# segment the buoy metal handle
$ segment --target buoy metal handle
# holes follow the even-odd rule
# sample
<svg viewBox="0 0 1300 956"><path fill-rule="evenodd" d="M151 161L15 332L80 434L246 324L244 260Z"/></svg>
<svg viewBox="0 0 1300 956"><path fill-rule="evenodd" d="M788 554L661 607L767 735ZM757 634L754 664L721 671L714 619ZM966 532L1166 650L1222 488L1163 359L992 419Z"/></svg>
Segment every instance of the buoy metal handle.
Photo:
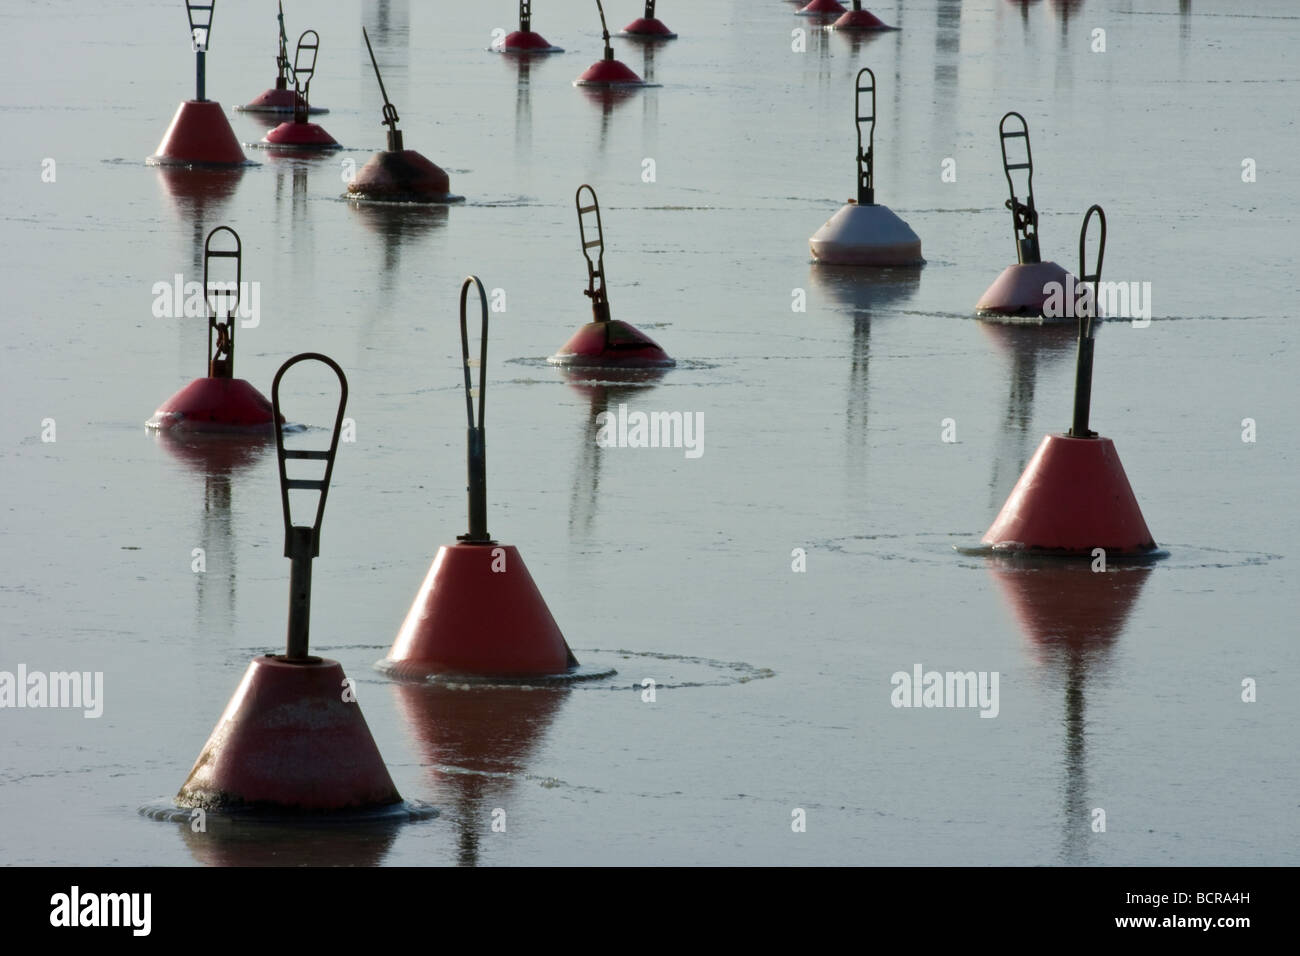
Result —
<svg viewBox="0 0 1300 956"><path fill-rule="evenodd" d="M388 151L394 152L403 150L401 131L396 128L399 118L396 109L387 96L375 55L366 30L363 25L363 34L382 96L385 104L382 113L383 117L382 124L387 125L389 129L387 135Z"/></svg>
<svg viewBox="0 0 1300 956"><path fill-rule="evenodd" d="M592 299L593 321L607 323L611 317L606 289L606 281L603 260L604 243L602 222L597 198L592 186L583 183L576 192L575 199L579 222L582 251L587 263L589 275L589 286L583 293ZM583 198L584 189L590 195L590 201L584 205ZM589 230L594 230L595 239L588 239ZM593 261L591 249L596 249L596 256ZM589 224L594 215L594 226Z"/></svg>
<svg viewBox="0 0 1300 956"><path fill-rule="evenodd" d="M279 45L276 59L277 71L276 89L287 89L287 80L292 71L288 55L288 48L287 37L285 29L282 2L278 2L278 11Z"/></svg>
<svg viewBox="0 0 1300 956"><path fill-rule="evenodd" d="M857 131L857 165L858 175L857 204L862 205L874 205L874 131L876 115L876 100L874 71L864 67L859 71L856 81L855 106L855 123ZM863 114L863 93L869 93L869 113ZM870 78L866 86L862 83L864 74ZM866 145L864 150L864 122L866 126Z"/></svg>
<svg viewBox="0 0 1300 956"><path fill-rule="evenodd" d="M1095 326L1093 321L1097 310L1097 295L1102 269L1106 240L1106 219L1102 207L1094 204L1088 209L1080 233L1079 252L1080 292L1075 307L1078 317L1078 344L1073 422L1069 435L1078 438L1096 437L1096 433L1089 430L1090 400L1092 379ZM1095 271L1087 272L1086 243L1089 227L1095 213L1101 226Z"/></svg>
<svg viewBox="0 0 1300 956"><path fill-rule="evenodd" d="M211 25L214 14L215 0L210 0L205 4L193 3L186 0L187 13L193 50L196 55L196 100L205 101L205 56L209 45Z"/></svg>
<svg viewBox="0 0 1300 956"><path fill-rule="evenodd" d="M302 353L287 360L276 373L272 387L272 400L285 535L285 556L291 558L290 594L286 657L291 660L308 660L311 577L311 560L319 554L320 530L348 395L347 380L342 370L334 360L320 353ZM325 450L286 449L284 445L283 421L280 409L280 385L285 374L292 366L305 361L318 361L328 366L337 376L340 388L337 410L329 448ZM294 490L318 491L319 495L314 523L310 526L293 525L289 493ZM286 463L288 459L325 461L324 472L320 479L292 479L287 476Z"/></svg>
<svg viewBox="0 0 1300 956"><path fill-rule="evenodd" d="M1011 111L1004 115L999 125L999 131L1004 170L1009 186L1010 196L1005 205L1012 212L1013 232L1017 245L1018 262L1024 265L1041 262L1038 238L1038 217L1035 207L1032 188L1033 166L1027 122L1019 112ZM1026 188L1027 202L1021 202L1017 197L1016 185L1012 173L1021 170L1026 170ZM1009 152L1009 140L1024 139L1024 158L1022 162L1013 162Z"/></svg>
<svg viewBox="0 0 1300 956"><path fill-rule="evenodd" d="M488 310L486 293L478 276L470 275L463 282L460 293L459 317L468 426L467 437L468 482L467 486L469 527L467 534L458 536L458 540L473 542L491 542L486 520L486 477L484 420L488 330ZM478 362L479 374L477 393L478 400L477 413L475 408L467 320L467 298L472 284L477 290L481 307L480 345Z"/></svg>
<svg viewBox="0 0 1300 956"><path fill-rule="evenodd" d="M205 306L208 320L208 377L233 378L233 363L235 328L235 314L238 304L242 279L242 243L237 233L227 225L212 229L205 240L203 282ZM213 259L235 259L235 282L212 280L211 275L211 264ZM235 244L233 249L213 249L213 241L221 231L230 234Z"/></svg>
<svg viewBox="0 0 1300 956"><path fill-rule="evenodd" d="M293 66L294 81L298 99L295 105L295 122L305 122L308 114L309 88L313 75L319 47L319 36L316 31L309 29L300 34L296 47ZM309 58L304 62L304 54Z"/></svg>
<svg viewBox="0 0 1300 956"><path fill-rule="evenodd" d="M604 60L609 61L614 60L612 48L610 44L610 34L608 30L605 16L601 0L596 0L597 5L602 25L602 30L604 45Z"/></svg>
<svg viewBox="0 0 1300 956"><path fill-rule="evenodd" d="M519 7L519 27L521 32L531 32L531 4L530 0L520 0Z"/></svg>

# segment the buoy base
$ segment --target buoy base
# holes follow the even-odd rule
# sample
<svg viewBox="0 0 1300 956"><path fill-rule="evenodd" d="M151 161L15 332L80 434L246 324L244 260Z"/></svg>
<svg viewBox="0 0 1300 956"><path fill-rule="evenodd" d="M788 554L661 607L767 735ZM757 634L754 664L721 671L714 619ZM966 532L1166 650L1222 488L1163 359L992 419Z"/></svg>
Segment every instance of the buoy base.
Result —
<svg viewBox="0 0 1300 956"><path fill-rule="evenodd" d="M1043 552L1064 555L1091 556L1093 549L1102 548L1109 554L1140 554L1154 551L1157 547L1143 517L1112 441L1105 437L1079 438L1059 434L1046 436L981 542L997 550Z"/></svg>
<svg viewBox="0 0 1300 956"><path fill-rule="evenodd" d="M833 23L830 28L835 30L856 31L888 31L894 28L886 24L873 14L865 10L846 10L846 12Z"/></svg>
<svg viewBox="0 0 1300 956"><path fill-rule="evenodd" d="M349 691L342 667L335 661L313 657L302 663L268 655L253 660L178 794L177 806L221 810L261 810L271 812L321 813L364 810L398 803L402 800L384 764L359 707Z"/></svg>
<svg viewBox="0 0 1300 956"><path fill-rule="evenodd" d="M876 204L864 205L849 201L809 239L812 255L817 261L835 265L902 266L922 264L921 241L908 224L885 206Z"/></svg>
<svg viewBox="0 0 1300 956"><path fill-rule="evenodd" d="M209 100L190 100L180 104L155 153L145 161L150 165L234 165L246 163L247 159L220 104Z"/></svg>
<svg viewBox="0 0 1300 956"><path fill-rule="evenodd" d="M164 402L146 423L149 428L182 432L260 432L273 430L274 421L272 403L247 381L235 378L206 377L195 379Z"/></svg>
<svg viewBox="0 0 1300 956"><path fill-rule="evenodd" d="M382 151L375 154L358 172L346 189L351 198L391 202L447 203L461 198L450 193L449 177L445 171L417 151L404 149L396 151Z"/></svg>
<svg viewBox="0 0 1300 956"><path fill-rule="evenodd" d="M1066 288L1074 289L1078 282L1062 267L1051 261L1047 262L1016 264L1007 267L989 287L976 305L976 312L981 315L1034 318L1042 318L1047 321L1078 322L1072 312L1067 316L1045 316L1045 308L1053 283L1057 289L1057 301L1063 301Z"/></svg>
<svg viewBox="0 0 1300 956"><path fill-rule="evenodd" d="M812 0L807 5L796 11L796 15L807 16L838 16L848 12L844 6L836 0Z"/></svg>
<svg viewBox="0 0 1300 956"><path fill-rule="evenodd" d="M530 31L514 31L507 35L503 41L502 52L518 54L532 54L563 53L563 49L552 45L540 34Z"/></svg>
<svg viewBox="0 0 1300 956"><path fill-rule="evenodd" d="M578 665L515 546L497 544L460 542L440 548L391 648L380 669L394 676L421 679L432 676L453 674L511 677L563 674Z"/></svg>
<svg viewBox="0 0 1300 956"><path fill-rule="evenodd" d="M619 60L602 60L594 64L585 71L572 84L576 86L594 86L617 87L644 86L644 80Z"/></svg>
<svg viewBox="0 0 1300 956"><path fill-rule="evenodd" d="M645 39L672 39L677 38L677 34L673 32L659 19L642 17L636 19L623 28L621 36Z"/></svg>
<svg viewBox="0 0 1300 956"><path fill-rule="evenodd" d="M664 368L677 364L657 343L647 335L628 323L617 320L593 321L583 326L553 355L547 359L550 364L564 366L579 367Z"/></svg>
<svg viewBox="0 0 1300 956"><path fill-rule="evenodd" d="M285 88L270 88L246 104L234 108L241 112L293 114L301 100L296 90ZM310 116L327 113L329 109L309 105L307 111Z"/></svg>
<svg viewBox="0 0 1300 956"><path fill-rule="evenodd" d="M285 121L269 131L263 139L262 143L283 147L299 149L323 149L336 148L341 145L319 125L307 122Z"/></svg>

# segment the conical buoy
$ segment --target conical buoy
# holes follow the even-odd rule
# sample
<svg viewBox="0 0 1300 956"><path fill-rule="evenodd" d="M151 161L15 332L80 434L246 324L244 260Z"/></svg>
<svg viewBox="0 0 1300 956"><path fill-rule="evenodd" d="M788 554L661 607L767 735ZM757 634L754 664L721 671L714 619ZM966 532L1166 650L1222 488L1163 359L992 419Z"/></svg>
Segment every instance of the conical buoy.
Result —
<svg viewBox="0 0 1300 956"><path fill-rule="evenodd" d="M385 103L382 123L388 126L386 151L378 152L365 164L348 185L347 190L351 198L391 202L447 203L462 198L451 195L448 175L444 170L416 151L403 148L402 132L396 127L399 119L396 109L387 97L378 66L364 26L363 34Z"/></svg>
<svg viewBox="0 0 1300 956"><path fill-rule="evenodd" d="M997 550L1089 556L1099 547L1109 555L1141 555L1156 550L1156 544L1146 524L1112 441L1088 430L1094 337L1093 307L1104 254L1106 230L1104 211L1094 204L1085 217L1080 240L1080 271L1092 287L1078 309L1079 334L1073 426L1067 434L1046 436L981 542ZM1094 213L1100 218L1101 236L1096 271L1089 276L1084 259L1087 230Z"/></svg>
<svg viewBox="0 0 1300 956"><path fill-rule="evenodd" d="M831 25L831 29L850 31L885 31L894 29L870 12L862 9L860 0L853 0L853 10L847 10Z"/></svg>
<svg viewBox="0 0 1300 956"><path fill-rule="evenodd" d="M603 263L603 230L597 198L592 187L585 184L580 186L575 195L583 254L588 265L589 285L584 292L592 301L593 321L581 327L548 361L554 365L573 366L638 368L670 367L676 364L654 340L628 323L611 319ZM588 240L588 221L583 217L595 217L591 226L596 238ZM584 205L582 197L583 189L589 193L590 201ZM592 249L596 250L596 259L592 258Z"/></svg>
<svg viewBox="0 0 1300 956"><path fill-rule="evenodd" d="M620 61L614 58L601 0L596 0L601 20L604 45L604 55L602 60L596 62L586 70L573 82L574 86L621 87L644 86L644 80L632 70Z"/></svg>
<svg viewBox="0 0 1300 956"><path fill-rule="evenodd" d="M296 47L293 71L297 99L292 121L283 122L267 133L261 143L289 149L314 150L337 148L340 144L320 126L307 120L310 111L309 100L309 89L319 48L319 37L315 30L306 30L301 34ZM304 60L304 54L308 55L309 59Z"/></svg>
<svg viewBox="0 0 1300 956"><path fill-rule="evenodd" d="M205 98L205 78L206 58L214 5L200 5L187 2L192 42L196 58L196 99L181 103L154 154L145 161L151 165L233 165L248 162L220 104Z"/></svg>
<svg viewBox="0 0 1300 956"><path fill-rule="evenodd" d="M514 678L566 674L578 665L516 548L495 542L487 532L484 412L488 329L487 296L479 279L472 275L463 282L460 298L460 322L468 427L468 480L469 530L455 545L441 547L380 669L395 676L421 678L439 673ZM466 314L467 295L472 284L482 301L477 416L474 402Z"/></svg>
<svg viewBox="0 0 1300 956"><path fill-rule="evenodd" d="M836 0L813 0L795 12L798 16L819 16L823 17L836 16L846 13L846 8Z"/></svg>
<svg viewBox="0 0 1300 956"><path fill-rule="evenodd" d="M275 421L271 402L247 381L233 377L234 345L237 306L242 289L242 245L239 237L230 227L220 226L210 232L205 242L203 291L208 323L208 376L194 380L163 403L145 424L153 429L202 432L268 431ZM210 280L209 267L212 259L235 259L235 279L233 283ZM213 249L213 239L221 232L229 233L234 239L234 249Z"/></svg>
<svg viewBox="0 0 1300 956"><path fill-rule="evenodd" d="M308 359L326 363L339 378L340 395L330 447L325 451L286 450L281 429L277 427L276 438L285 532L285 555L292 560L287 652L253 660L176 797L178 806L230 811L256 811L276 813L326 813L377 810L401 801L339 662L308 655L312 558L319 554L320 526L347 399L347 382L340 367L324 355L305 352L286 361L273 381L273 402L278 417L280 383L287 369ZM289 503L290 490L316 491L319 495L313 526L292 525ZM324 461L322 479L287 479L286 459Z"/></svg>
<svg viewBox="0 0 1300 956"><path fill-rule="evenodd" d="M646 0L643 16L636 19L623 28L621 35L631 38L646 39L673 39L677 37L662 21L657 18L655 12L656 0Z"/></svg>
<svg viewBox="0 0 1300 956"><path fill-rule="evenodd" d="M1021 114L1011 111L1004 115L999 125L1004 170L1011 192L1005 206L1011 211L1019 263L1006 268L985 292L977 304L976 310L979 315L1067 321L1073 321L1073 310L1063 310L1060 316L1049 315L1048 302L1054 298L1058 302L1075 289L1076 279L1055 262L1041 262L1038 235L1038 218L1033 195L1033 162L1027 123ZM1024 170L1027 201L1018 200L1013 173ZM1023 161L1014 161L1009 153L1009 142L1023 139L1024 149Z"/></svg>
<svg viewBox="0 0 1300 956"><path fill-rule="evenodd" d="M858 138L857 160L858 172L858 198L850 200L809 239L813 259L826 264L864 266L909 266L923 264L921 241L908 224L885 206L876 204L874 198L874 135L876 104L874 72L864 67L857 75L855 120ZM864 114L864 93L870 94L869 113ZM864 76L869 77L868 84L863 84ZM864 149L864 123L866 136Z"/></svg>
<svg viewBox="0 0 1300 956"><path fill-rule="evenodd" d="M288 80L292 72L287 53L287 37L285 32L283 8L280 3L278 16L279 38L278 51L276 59L277 74L273 87L260 94L247 104L236 107L236 111L258 113L293 113L300 107L300 98L295 88L290 88ZM321 114L329 111L323 107L309 107L303 102L301 107L311 114Z"/></svg>
<svg viewBox="0 0 1300 956"><path fill-rule="evenodd" d="M501 47L502 52L528 55L535 54L562 53L563 49L552 45L541 35L531 30L531 0L519 0L519 29L508 34L504 39Z"/></svg>

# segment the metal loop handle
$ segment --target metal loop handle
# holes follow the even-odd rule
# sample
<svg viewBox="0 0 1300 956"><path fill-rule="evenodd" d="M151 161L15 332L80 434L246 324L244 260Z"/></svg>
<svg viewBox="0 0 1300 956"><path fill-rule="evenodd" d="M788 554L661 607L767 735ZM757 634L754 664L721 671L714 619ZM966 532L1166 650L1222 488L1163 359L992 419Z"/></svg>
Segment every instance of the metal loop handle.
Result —
<svg viewBox="0 0 1300 956"><path fill-rule="evenodd" d="M874 205L874 131L876 115L875 73L869 68L864 67L857 73L855 99L855 124L857 132L858 205ZM870 93L870 114L863 115L862 95L865 91ZM865 150L863 144L863 122L867 123L867 142ZM864 86L862 81L864 73L871 78L869 84Z"/></svg>
<svg viewBox="0 0 1300 956"><path fill-rule="evenodd" d="M1023 264L1041 262L1037 233L1038 218L1033 195L1033 162L1027 123L1022 115L1014 111L1008 111L999 122L999 132L1004 170L1008 183L1010 196L1005 205L1012 212L1013 232L1017 245L1018 261ZM1027 202L1022 202L1017 198L1016 187L1012 174L1013 170L1027 170L1026 190ZM1024 162L1012 162L1008 152L1008 140L1024 139ZM1013 120L1018 121L1019 128L1008 128L1008 123Z"/></svg>
<svg viewBox="0 0 1300 956"><path fill-rule="evenodd" d="M1069 434L1073 437L1082 438L1096 437L1096 433L1089 430L1090 404L1095 336L1094 318L1097 311L1097 299L1106 242L1106 218L1102 208L1094 203L1086 212L1080 234L1080 285L1083 293L1075 304L1078 315L1078 342L1073 423ZM1090 224L1095 213L1100 223L1100 237L1095 272L1087 272L1086 253L1086 241ZM1092 283L1090 291L1087 283Z"/></svg>
<svg viewBox="0 0 1300 956"><path fill-rule="evenodd" d="M604 249L603 226L597 197L593 187L583 183L575 193L575 204L578 215L582 251L588 267L589 285L584 294L592 299L594 321L608 321L610 316L603 256ZM594 213L595 222L594 227L596 238L588 240L588 222L584 217ZM590 203L583 204L583 189L590 195ZM598 250L594 261L591 254L592 249Z"/></svg>
<svg viewBox="0 0 1300 956"><path fill-rule="evenodd" d="M295 87L301 101L295 108L295 122L305 121L309 99L309 86L313 76L319 48L319 34L314 30L308 29L301 34L296 45L293 68ZM310 55L310 61L304 66L302 60L304 52ZM306 38L309 34L313 39L309 43ZM300 82L300 78L305 76L305 82ZM297 118L300 112L303 119Z"/></svg>
<svg viewBox="0 0 1300 956"><path fill-rule="evenodd" d="M187 16L189 24L192 47L196 55L196 101L205 102L205 57L210 44L210 35L216 0L210 0L205 4L192 3L186 0ZM196 18L196 12L206 12L207 17L206 21Z"/></svg>
<svg viewBox="0 0 1300 956"><path fill-rule="evenodd" d="M488 304L483 285L477 276L471 274L463 281L460 293L459 315L467 415L467 488L469 529L467 534L458 536L458 540L483 543L491 541L486 522L486 463L484 419L488 332ZM472 284L477 289L481 308L481 321L477 420L474 407L467 317L467 299Z"/></svg>
<svg viewBox="0 0 1300 956"><path fill-rule="evenodd" d="M233 362L235 327L234 314L238 306L242 276L242 243L237 233L229 226L218 226L210 232L205 240L203 282L205 309L208 321L208 377L233 378ZM214 283L210 279L210 261L219 258L234 258L236 275L233 290L218 288L214 291L212 287ZM234 249L212 249L213 239L222 231L229 233L234 239L235 245ZM219 301L224 296L227 306L223 315Z"/></svg>

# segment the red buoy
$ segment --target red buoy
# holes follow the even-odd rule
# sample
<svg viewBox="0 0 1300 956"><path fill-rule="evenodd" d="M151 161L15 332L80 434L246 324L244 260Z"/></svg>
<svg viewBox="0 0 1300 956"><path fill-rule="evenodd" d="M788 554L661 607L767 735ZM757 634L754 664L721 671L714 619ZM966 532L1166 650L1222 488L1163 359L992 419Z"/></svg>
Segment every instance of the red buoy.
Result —
<svg viewBox="0 0 1300 956"><path fill-rule="evenodd" d="M555 365L568 366L643 368L675 366L675 362L660 346L647 335L628 323L611 319L603 263L603 229L597 197L592 187L585 184L579 187L575 195L583 254L588 265L589 285L584 292L592 301L593 321L581 327L547 362ZM582 198L583 189L589 193L590 201L584 205ZM593 232L595 239L587 240L589 227ZM590 223L583 217L595 217ZM592 249L596 250L596 259L592 258Z"/></svg>
<svg viewBox="0 0 1300 956"><path fill-rule="evenodd" d="M305 30L297 42L293 70L296 96L293 120L281 123L267 133L262 142L269 145L296 150L316 150L337 148L340 144L318 124L308 122L307 117L310 112L309 91L319 47L319 36L315 30Z"/></svg>
<svg viewBox="0 0 1300 956"><path fill-rule="evenodd" d="M621 87L644 86L644 80L632 70L620 61L614 59L610 39L601 2L596 0L601 19L604 44L604 55L602 60L596 62L586 70L573 82L573 86Z"/></svg>
<svg viewBox="0 0 1300 956"><path fill-rule="evenodd" d="M201 432L267 431L273 426L275 419L271 403L247 381L233 377L233 357L238 303L242 290L242 243L231 227L221 226L210 231L205 243L203 291L208 323L208 376L194 380L164 402L146 424L155 429ZM235 280L219 282L210 278L210 264L213 259L235 259ZM229 233L234 239L234 249L213 249L213 239L221 232Z"/></svg>
<svg viewBox="0 0 1300 956"><path fill-rule="evenodd" d="M154 154L145 161L151 165L232 165L248 162L219 102L207 100L205 93L205 66L214 5L198 5L187 2L193 48L196 55L196 98L181 103Z"/></svg>
<svg viewBox="0 0 1300 956"><path fill-rule="evenodd" d="M630 23L621 31L621 35L632 38L649 39L672 39L678 37L655 14L656 0L646 0L644 14Z"/></svg>
<svg viewBox="0 0 1300 956"><path fill-rule="evenodd" d="M401 677L425 677L437 674L519 677L566 674L578 665L516 548L496 542L487 532L484 409L486 382L488 323L487 297L477 276L470 276L463 282L460 299L460 322L468 428L468 475L469 531L454 545L441 547L380 669ZM466 312L467 295L472 283L482 302L477 418L473 397Z"/></svg>
<svg viewBox="0 0 1300 956"><path fill-rule="evenodd" d="M880 31L893 29L870 12L862 9L860 0L853 0L853 9L845 11L830 27L835 30L858 31Z"/></svg>
<svg viewBox="0 0 1300 956"><path fill-rule="evenodd" d="M291 559L289 623L286 654L254 658L178 794L178 805L223 810L306 813L377 810L401 801L360 710L353 687L338 663L308 654L312 559L319 553L320 527L347 400L347 380L336 363L321 354L305 353L289 359L278 371L272 385L273 406L278 419L280 383L288 368L310 359L327 364L339 379L340 393L330 447L324 451L285 449L282 428L275 428L287 557ZM313 526L293 526L288 498L290 490L319 493ZM323 478L286 478L286 460L324 461Z"/></svg>
<svg viewBox="0 0 1300 956"><path fill-rule="evenodd" d="M564 49L552 45L541 35L531 30L531 0L519 0L519 29L508 34L504 39L501 52L527 55L534 54L559 53Z"/></svg>
<svg viewBox="0 0 1300 956"><path fill-rule="evenodd" d="M314 114L324 113L329 111L320 107L310 107L303 103L297 91L289 86L289 79L293 71L287 55L287 37L285 31L282 3L278 12L279 38L278 52L276 57L277 73L273 88L267 90L245 105L235 107L237 111L260 113L293 113L300 108Z"/></svg>
<svg viewBox="0 0 1300 956"><path fill-rule="evenodd" d="M1088 430L1094 337L1093 309L1086 306L1080 310L1074 417L1070 433L1046 436L981 542L995 549L1087 556L1099 547L1109 554L1132 555L1152 552L1157 549L1111 440ZM1106 232L1104 211L1094 204L1085 217L1080 239L1082 281L1092 283L1092 302L1100 279ZM1100 219L1101 239L1095 272L1088 275L1084 261L1087 228L1095 212Z"/></svg>
<svg viewBox="0 0 1300 956"><path fill-rule="evenodd" d="M846 8L837 0L812 0L808 4L796 11L797 15L810 16L836 16L846 13Z"/></svg>

